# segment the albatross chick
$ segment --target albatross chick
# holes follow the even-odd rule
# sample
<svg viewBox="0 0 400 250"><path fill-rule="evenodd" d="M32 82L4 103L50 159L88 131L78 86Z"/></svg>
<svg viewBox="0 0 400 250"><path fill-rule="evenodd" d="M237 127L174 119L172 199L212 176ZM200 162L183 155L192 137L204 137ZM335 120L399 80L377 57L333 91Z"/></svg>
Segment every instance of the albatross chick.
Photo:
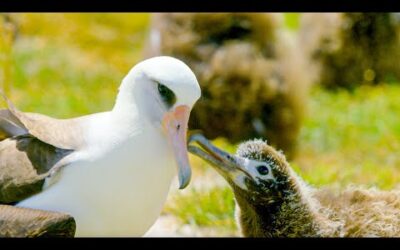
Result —
<svg viewBox="0 0 400 250"><path fill-rule="evenodd" d="M198 134L193 134L190 139L191 142L197 142L202 148L190 145L188 150L210 163L227 181L233 190L236 202L236 209L237 221L243 235L247 237L391 237L400 237L400 190L381 191L374 189L366 189L350 187L343 191L337 192L328 188L317 189L306 184L292 169L282 153L277 151L262 140L254 140L243 143L239 146L236 156L229 154L212 145L206 138Z"/></svg>

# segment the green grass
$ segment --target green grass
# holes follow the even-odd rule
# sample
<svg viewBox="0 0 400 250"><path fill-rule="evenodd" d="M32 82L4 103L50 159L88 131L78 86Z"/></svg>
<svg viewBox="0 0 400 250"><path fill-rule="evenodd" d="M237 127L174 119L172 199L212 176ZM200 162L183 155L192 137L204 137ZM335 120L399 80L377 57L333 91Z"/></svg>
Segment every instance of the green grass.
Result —
<svg viewBox="0 0 400 250"><path fill-rule="evenodd" d="M298 30L299 26L299 19L301 14L299 13L285 13L284 16L284 22L286 26L289 30L296 31Z"/></svg>
<svg viewBox="0 0 400 250"><path fill-rule="evenodd" d="M400 89L399 85L382 85L378 86L361 86L352 93L344 90L333 93L315 88L311 94L309 114L303 127L300 139L300 151L295 162L304 170L304 177L312 183L317 185L337 183L342 186L354 183L365 185L375 185L383 189L393 188L400 180L400 158L398 154L400 147L400 102L399 104Z"/></svg>
<svg viewBox="0 0 400 250"><path fill-rule="evenodd" d="M19 37L14 45L12 55L12 77L10 98L24 111L35 111L59 117L69 117L107 110L113 105L119 84L130 68L140 60L149 20L149 14L48 14L23 14L16 16L20 26Z"/></svg>
<svg viewBox="0 0 400 250"><path fill-rule="evenodd" d="M11 53L11 76L12 82L9 95L19 108L25 111L34 111L58 117L69 117L107 110L112 107L121 80L129 70L140 58L148 27L149 18L147 14L111 14L22 14L17 17L21 25L19 37ZM374 186L388 190L400 183L400 101L400 85L394 85L364 86L357 89L352 93L345 91L329 92L317 87L312 89L309 99L309 111L303 125L299 139L299 150L296 157L291 163L294 168L306 181L315 186L330 185L342 187L350 184ZM211 180L208 189L196 189L193 184L200 181L201 177L214 170L198 158L191 156L194 174L193 182L189 190L172 192L164 212L175 216L179 219L179 223L208 228L212 227L227 235L238 233L233 218L234 205L233 196L228 186L215 186ZM298 29L299 13L289 13L284 16L287 27L292 30ZM215 141L218 146L230 152L235 152L236 146L220 139Z"/></svg>
<svg viewBox="0 0 400 250"><path fill-rule="evenodd" d="M236 230L235 220L233 220L234 216L234 203L233 194L228 186L223 187L216 187L209 190L203 190L191 189L186 195L176 195L166 206L165 212L170 213L178 217L181 223L204 227L214 227L219 228L229 234L234 234Z"/></svg>

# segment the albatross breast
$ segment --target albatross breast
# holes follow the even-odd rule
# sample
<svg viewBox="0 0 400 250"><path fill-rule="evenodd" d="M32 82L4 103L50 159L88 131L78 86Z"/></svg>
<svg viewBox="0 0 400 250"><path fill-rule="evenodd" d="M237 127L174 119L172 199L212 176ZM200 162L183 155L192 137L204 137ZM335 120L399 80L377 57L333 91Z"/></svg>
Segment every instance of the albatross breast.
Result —
<svg viewBox="0 0 400 250"><path fill-rule="evenodd" d="M76 163L65 168L61 171L62 178L53 177L56 181L42 192L18 204L18 206L65 212L73 215L77 225L76 236L142 236L156 220L161 211L167 195L171 181L175 173L174 160L169 154L168 146L161 136L149 131L138 134L133 138L120 144L110 152L100 155L92 161ZM142 147L150 142L154 147ZM132 189L139 186L141 189Z"/></svg>

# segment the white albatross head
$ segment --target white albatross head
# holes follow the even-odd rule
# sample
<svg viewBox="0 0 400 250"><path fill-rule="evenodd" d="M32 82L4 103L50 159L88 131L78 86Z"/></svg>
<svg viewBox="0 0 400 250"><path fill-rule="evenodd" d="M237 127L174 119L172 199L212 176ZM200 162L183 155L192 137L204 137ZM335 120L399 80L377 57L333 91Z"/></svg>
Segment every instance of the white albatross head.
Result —
<svg viewBox="0 0 400 250"><path fill-rule="evenodd" d="M162 130L172 147L177 164L180 189L184 188L189 184L191 176L191 171L188 158L186 139L189 115L192 108L201 95L201 90L197 80L193 72L186 64L179 60L168 56L160 56L151 58L143 61L134 66L123 80L119 90L118 96L114 107L114 111L121 112L127 115L132 114L140 115L141 119L145 119L148 124Z"/></svg>

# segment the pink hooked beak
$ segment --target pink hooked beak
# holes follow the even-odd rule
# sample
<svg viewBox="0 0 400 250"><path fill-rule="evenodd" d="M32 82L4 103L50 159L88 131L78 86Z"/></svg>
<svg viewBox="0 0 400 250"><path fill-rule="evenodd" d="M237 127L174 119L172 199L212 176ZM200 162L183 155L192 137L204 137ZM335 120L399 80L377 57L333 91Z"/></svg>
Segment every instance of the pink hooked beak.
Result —
<svg viewBox="0 0 400 250"><path fill-rule="evenodd" d="M180 189L184 189L189 183L191 178L191 170L189 162L188 155L186 137L190 112L190 108L185 105L181 105L176 107L173 111L166 113L162 121L163 128L167 135L168 140L172 147L177 165L178 168L179 186Z"/></svg>

